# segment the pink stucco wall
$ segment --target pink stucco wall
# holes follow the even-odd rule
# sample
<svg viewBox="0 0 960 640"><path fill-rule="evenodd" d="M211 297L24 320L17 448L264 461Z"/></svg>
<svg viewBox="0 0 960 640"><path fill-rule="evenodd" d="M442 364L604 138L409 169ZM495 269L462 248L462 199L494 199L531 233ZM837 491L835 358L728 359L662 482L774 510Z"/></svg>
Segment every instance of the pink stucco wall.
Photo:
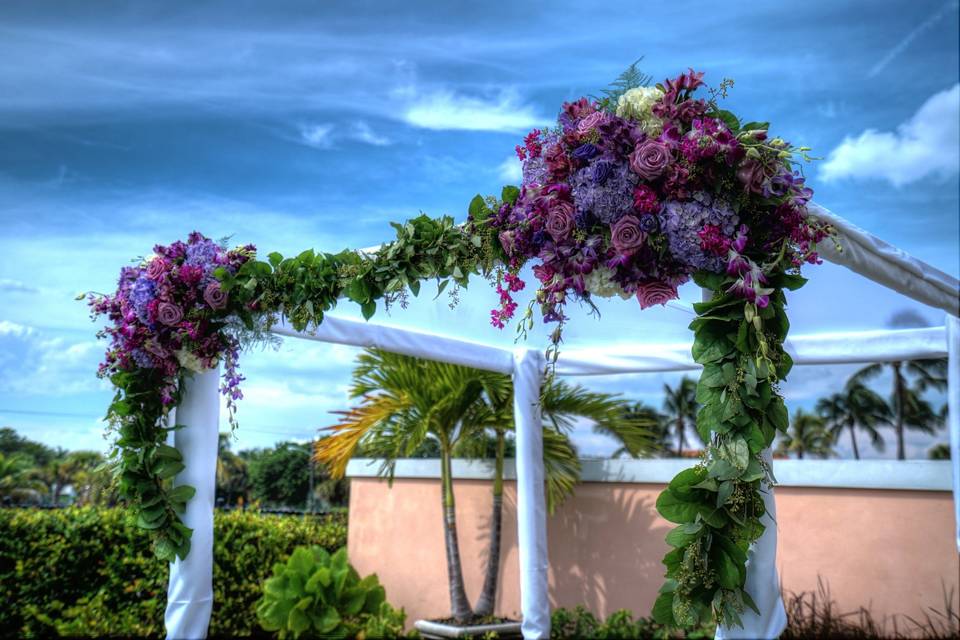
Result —
<svg viewBox="0 0 960 640"><path fill-rule="evenodd" d="M784 589L795 592L816 590L818 578L824 580L843 611L869 607L877 619L898 614L921 617L926 607L943 607L943 584L957 596L960 566L953 540L952 498L948 492L780 487L776 491L780 541L778 563ZM576 494L549 520L550 586L553 606L585 605L601 616L623 607L646 616L662 582L663 537L670 525L655 513L654 502L663 485L590 482L577 486ZM349 558L361 574L377 572L392 603L405 607L410 619L446 616L449 610L438 481L430 479L395 479L392 489L376 478L351 479ZM487 481L457 480L455 486L460 543L468 594L474 602L482 581L490 507L490 485ZM514 483L506 483L498 614L516 616L520 612Z"/></svg>

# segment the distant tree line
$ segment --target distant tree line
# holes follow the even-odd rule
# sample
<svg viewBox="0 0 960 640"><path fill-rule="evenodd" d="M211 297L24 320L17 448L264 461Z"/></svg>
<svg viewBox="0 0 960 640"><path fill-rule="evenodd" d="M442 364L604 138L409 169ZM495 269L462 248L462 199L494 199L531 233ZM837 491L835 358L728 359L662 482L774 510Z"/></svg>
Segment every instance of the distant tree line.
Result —
<svg viewBox="0 0 960 640"><path fill-rule="evenodd" d="M219 506L230 507L251 505L282 509L321 511L346 505L349 485L344 481L333 481L322 464L311 462L312 443L281 442L272 447L232 452L230 434L221 434L216 477L217 502ZM18 434L13 428L4 427L0 429L0 501L6 505L60 506L65 504L112 506L117 502L111 469L104 455L94 451L68 451L33 441Z"/></svg>
<svg viewBox="0 0 960 640"><path fill-rule="evenodd" d="M946 391L946 358L901 361L871 365L863 368L850 377L839 391L816 401L813 412L797 409L793 414L788 432L780 436L776 450L780 455L792 455L799 459L807 457L825 458L837 456L836 445L841 437L848 437L855 460L860 458L860 437L865 436L876 450L885 451L885 430L891 430L896 446L897 459L906 459L905 434L910 431L933 435L945 426L947 411L946 403L936 408L927 397L928 391ZM668 457L698 454L690 448L699 449L703 444L696 430L696 417L699 407L696 398L696 382L685 376L676 386L664 385L664 399L661 410L641 402L630 406L625 415L633 419L640 418L654 425L662 456ZM889 395L885 396L868 386L886 369L891 371L893 382ZM942 443L933 446L928 452L929 459L950 459L949 446Z"/></svg>

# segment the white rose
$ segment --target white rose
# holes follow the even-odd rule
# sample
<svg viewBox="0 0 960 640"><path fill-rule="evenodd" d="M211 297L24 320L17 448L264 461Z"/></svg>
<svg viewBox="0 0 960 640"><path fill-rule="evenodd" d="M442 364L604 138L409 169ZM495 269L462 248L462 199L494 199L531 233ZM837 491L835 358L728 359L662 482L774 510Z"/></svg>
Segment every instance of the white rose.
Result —
<svg viewBox="0 0 960 640"><path fill-rule="evenodd" d="M175 352L175 354L178 360L183 367L191 371L199 373L206 370L200 358L185 349L181 349Z"/></svg>
<svg viewBox="0 0 960 640"><path fill-rule="evenodd" d="M614 271L603 266L594 268L589 274L584 275L584 281L586 290L592 295L604 298L611 298L615 295L619 296L625 300L629 299L631 295L624 292L618 283L613 280Z"/></svg>
<svg viewBox="0 0 960 640"><path fill-rule="evenodd" d="M618 116L637 121L648 135L653 136L659 135L662 130L662 122L652 112L652 106L664 96L663 92L655 87L637 87L629 90L619 97L616 112Z"/></svg>

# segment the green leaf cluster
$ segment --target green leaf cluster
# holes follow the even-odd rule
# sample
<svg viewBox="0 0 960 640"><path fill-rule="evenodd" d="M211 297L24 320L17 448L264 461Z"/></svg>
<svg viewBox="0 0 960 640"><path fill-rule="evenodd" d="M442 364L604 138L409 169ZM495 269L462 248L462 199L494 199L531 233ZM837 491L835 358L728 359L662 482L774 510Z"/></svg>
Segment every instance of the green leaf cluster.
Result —
<svg viewBox="0 0 960 640"><path fill-rule="evenodd" d="M765 512L761 491L774 480L760 453L772 444L776 431L787 430L788 412L777 387L789 372L793 362L782 346L789 327L783 290L803 285L800 277L780 272L770 279L775 289L764 309L726 292L733 281L719 274L697 273L695 279L700 286L716 291L711 300L693 305L698 316L689 326L694 332L693 359L703 366L695 397L701 406L697 418L697 430L708 447L700 463L679 473L657 499L657 509L664 518L677 525L665 538L672 549L664 558L667 579L654 605L653 614L658 623L689 628L710 620L737 627L746 608L757 610L745 586L747 551L765 530L761 520Z"/></svg>
<svg viewBox="0 0 960 640"><path fill-rule="evenodd" d="M298 547L285 563L274 564L274 575L264 583L264 596L257 607L257 614L264 630L279 632L279 638L307 636L333 638L354 637L371 619L385 614L387 620L371 623L369 627L379 630L389 628L396 620L397 614L386 602L385 591L374 574L361 578L347 560L346 548L342 548L331 554L324 547ZM402 628L403 616L401 611L399 618Z"/></svg>

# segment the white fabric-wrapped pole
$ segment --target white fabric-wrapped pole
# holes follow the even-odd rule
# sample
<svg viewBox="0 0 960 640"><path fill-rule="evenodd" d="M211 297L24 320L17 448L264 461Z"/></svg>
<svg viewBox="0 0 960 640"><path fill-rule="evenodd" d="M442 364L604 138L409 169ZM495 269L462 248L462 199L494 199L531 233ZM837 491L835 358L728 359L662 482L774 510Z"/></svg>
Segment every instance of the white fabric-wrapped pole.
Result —
<svg viewBox="0 0 960 640"><path fill-rule="evenodd" d="M745 589L753 599L760 612L760 616L748 608L742 615L743 628L718 626L715 635L716 640L744 639L776 639L787 627L787 618L780 590L780 584L776 564L777 537L776 506L772 487L767 487L763 494L766 512L761 521L766 528L761 537L748 549L747 574ZM763 451L763 458L772 469L772 452L769 448Z"/></svg>
<svg viewBox="0 0 960 640"><path fill-rule="evenodd" d="M180 403L176 410L176 423L185 427L174 432L174 444L183 456L183 461L186 467L175 479L175 485L189 485L195 487L197 493L189 502L182 517L185 525L192 529L191 550L185 560L178 559L171 563L165 623L168 639L197 639L206 637L213 603L212 577L213 561L213 524L219 419L219 372L215 369L194 375L186 379Z"/></svg>
<svg viewBox="0 0 960 640"><path fill-rule="evenodd" d="M550 632L550 609L548 593L548 565L542 431L540 408L541 385L545 366L544 356L539 351L520 349L514 352L514 412L516 432L517 513L520 572L520 588L523 637L528 640L547 639Z"/></svg>
<svg viewBox="0 0 960 640"><path fill-rule="evenodd" d="M953 492L955 512L956 536L957 548L960 553L960 319L948 315L946 319L948 355L948 370L947 427L949 432L953 477Z"/></svg>

